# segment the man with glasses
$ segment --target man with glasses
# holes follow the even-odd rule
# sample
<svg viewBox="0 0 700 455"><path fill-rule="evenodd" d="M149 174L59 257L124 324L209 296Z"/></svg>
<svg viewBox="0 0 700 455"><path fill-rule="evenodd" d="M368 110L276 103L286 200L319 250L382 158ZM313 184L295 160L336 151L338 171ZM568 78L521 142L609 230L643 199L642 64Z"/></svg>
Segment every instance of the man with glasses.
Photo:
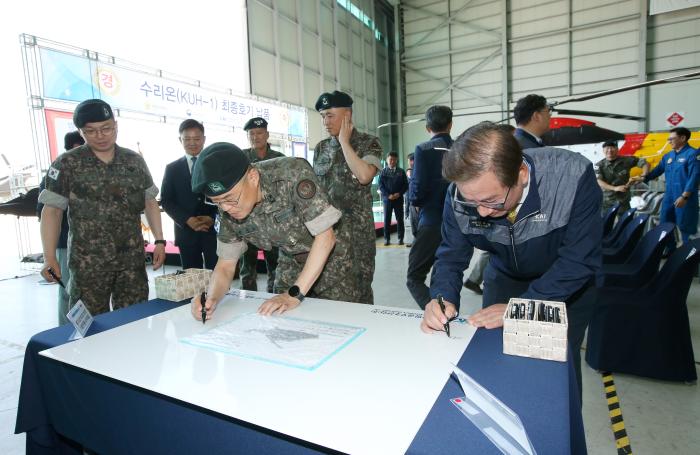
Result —
<svg viewBox="0 0 700 455"><path fill-rule="evenodd" d="M530 94L518 100L514 109L514 117L517 127L514 133L516 139L523 149L535 148L544 146L542 138L549 130L549 126L551 117L551 111L546 99L542 96L534 94Z"/></svg>
<svg viewBox="0 0 700 455"><path fill-rule="evenodd" d="M580 346L595 303L595 276L601 265L601 248L602 226L600 220L601 191L597 183L591 162L580 155L566 150L548 147L523 151L505 126L484 122L470 128L457 138L444 160L443 174L451 182L443 211L442 242L437 252L430 292L431 300L426 309L421 327L426 332L441 331L447 320L457 315L463 271L469 266L474 248L489 252L490 260L484 273L483 309L469 317L469 322L476 327L494 328L502 326L505 307L511 297L566 302L569 321L568 336L580 385ZM439 294L445 299L445 312L441 311L436 299Z"/></svg>
<svg viewBox="0 0 700 455"><path fill-rule="evenodd" d="M258 310L263 315L279 314L297 307L306 296L347 301L354 291L352 281L344 274L347 250L341 238L336 239L333 227L341 217L341 212L331 205L308 162L300 158L287 157L252 163L240 149L231 143L219 142L204 149L193 170L192 191L203 193L219 207L219 227L217 239L218 261L211 279L206 301L207 319L211 318L216 306L229 289L238 261L251 243L264 249L279 248L279 260L273 290L279 294L265 301ZM193 316L201 321L201 303L197 296L192 303Z"/></svg>
<svg viewBox="0 0 700 455"><path fill-rule="evenodd" d="M250 148L243 150L251 163L282 157L286 156L278 151L272 150L268 142L269 138L268 123L264 118L258 117L249 119L242 129L247 132ZM257 272L258 252L259 248L255 245L249 244L246 252L241 258L241 266L240 270L241 284L242 289L248 290L257 291ZM269 250L263 250L264 258L267 271L267 292L273 292L274 288L275 274L278 261L278 250L276 247Z"/></svg>
<svg viewBox="0 0 700 455"><path fill-rule="evenodd" d="M145 264L144 242L141 230L141 212L145 212L151 231L157 240L153 258L153 266L156 270L164 263L165 255L160 210L155 198L158 193L144 159L136 152L120 147L116 144L117 126L111 107L102 100L92 99L81 102L75 109L73 121L85 140L85 144L62 154L53 162L47 173L46 186L38 198L44 205L41 218L41 233L44 257L43 277L49 281L55 281L48 269L60 278L60 270L55 253L63 212L67 210L70 229L68 238L70 279L68 284L71 308L80 298L93 315L110 311L110 301L114 310L148 299L148 285Z"/></svg>
<svg viewBox="0 0 700 455"><path fill-rule="evenodd" d="M179 140L184 150L185 155L167 165L164 174L161 190L161 203L164 210L174 221L175 244L179 247L182 269L206 267L212 271L217 262L216 249L216 233L213 227L217 211L215 207L206 204L203 195L193 193L191 189L191 170L204 146L206 138L203 124L194 119L186 119L179 126Z"/></svg>
<svg viewBox="0 0 700 455"><path fill-rule="evenodd" d="M671 146L672 150L664 155L657 166L648 173L643 179L645 183L658 177L664 173L666 177L665 192L661 207L660 216L660 222L673 222L679 227L683 243L687 242L690 236L697 233L698 213L698 180L700 172L700 156L697 150L688 144L691 134L687 128L677 127L670 130L668 141Z"/></svg>

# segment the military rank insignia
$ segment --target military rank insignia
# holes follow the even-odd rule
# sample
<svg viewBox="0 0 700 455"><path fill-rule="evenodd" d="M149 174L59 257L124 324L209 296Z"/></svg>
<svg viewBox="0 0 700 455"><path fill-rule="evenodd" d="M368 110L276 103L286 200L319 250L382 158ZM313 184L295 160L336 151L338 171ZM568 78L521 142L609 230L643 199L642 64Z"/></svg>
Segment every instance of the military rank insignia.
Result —
<svg viewBox="0 0 700 455"><path fill-rule="evenodd" d="M304 179L298 183L297 188L297 194L303 199L309 199L315 196L316 192L316 185L312 180Z"/></svg>
<svg viewBox="0 0 700 455"><path fill-rule="evenodd" d="M222 183L221 183L217 181L213 181L215 182L211 182L207 185L212 193L219 193L224 192L225 188Z"/></svg>

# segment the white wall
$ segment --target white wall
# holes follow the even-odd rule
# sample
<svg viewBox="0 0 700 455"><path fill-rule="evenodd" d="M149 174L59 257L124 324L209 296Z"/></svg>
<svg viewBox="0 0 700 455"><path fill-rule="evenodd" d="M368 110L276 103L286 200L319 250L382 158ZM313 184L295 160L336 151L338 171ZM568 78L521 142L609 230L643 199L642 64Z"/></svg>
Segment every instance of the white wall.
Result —
<svg viewBox="0 0 700 455"><path fill-rule="evenodd" d="M181 0L169 1L162 0L144 1L127 0L115 3L97 3L93 1L75 0L68 2L45 0L35 0L30 2L15 2L0 15L0 59L3 63L3 107L0 111L0 122L3 126L3 152L15 166L34 163L34 159L19 39L19 35L23 33L100 52L126 60L160 69L242 92L246 92L248 75L243 0L186 2Z"/></svg>

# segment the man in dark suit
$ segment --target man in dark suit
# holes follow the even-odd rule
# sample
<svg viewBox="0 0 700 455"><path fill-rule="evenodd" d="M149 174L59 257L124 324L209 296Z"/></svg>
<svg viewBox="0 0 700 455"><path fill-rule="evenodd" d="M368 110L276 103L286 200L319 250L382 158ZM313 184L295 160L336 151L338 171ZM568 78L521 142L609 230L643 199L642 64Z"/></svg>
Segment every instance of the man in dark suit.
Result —
<svg viewBox="0 0 700 455"><path fill-rule="evenodd" d="M185 151L184 156L167 165L162 183L161 194L161 204L165 211L175 221L175 244L179 247L181 260L183 269L188 268L202 268L204 264L209 269L213 270L217 261L216 244L216 233L213 228L217 209L215 205L209 205L205 203L205 197L201 194L193 193L191 189L191 171L194 164L205 143L204 128L201 123L193 119L187 119L180 124L179 131L179 139Z"/></svg>
<svg viewBox="0 0 700 455"><path fill-rule="evenodd" d="M387 165L381 172L379 178L379 188L381 193L384 210L384 231L385 245L390 245L390 229L392 214L394 212L397 222L397 229L399 245L403 245L404 235L405 231L403 217L403 195L408 189L408 180L405 171L397 166L398 158L398 153L393 151L388 154L387 161Z"/></svg>
<svg viewBox="0 0 700 455"><path fill-rule="evenodd" d="M551 115L551 111L546 99L542 96L534 94L530 94L518 100L514 109L514 117L517 127L514 133L516 139L523 149L535 148L544 146L542 136L549 131L549 126Z"/></svg>

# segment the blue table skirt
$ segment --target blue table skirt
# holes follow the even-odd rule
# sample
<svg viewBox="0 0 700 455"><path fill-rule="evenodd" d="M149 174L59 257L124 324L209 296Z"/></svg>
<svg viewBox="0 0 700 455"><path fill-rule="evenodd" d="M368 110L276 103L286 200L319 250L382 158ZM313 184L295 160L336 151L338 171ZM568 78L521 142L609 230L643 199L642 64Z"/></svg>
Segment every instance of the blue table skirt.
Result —
<svg viewBox="0 0 700 455"><path fill-rule="evenodd" d="M151 454L216 454L220 453L255 454L266 453L293 454L334 453L326 449L189 404L40 356L40 351L65 343L72 331L71 326L63 326L34 335L26 349L15 433L27 432L27 454L80 454L83 446L102 454L146 453ZM519 414L538 454L586 454L586 446L574 372L570 363L536 360L502 354L502 331L479 329L457 365ZM458 383L452 376L446 384L408 450L408 454L500 454L499 450L448 400L464 395ZM90 335L177 307L183 303L155 300L96 317ZM299 418L303 418L303 410L299 409Z"/></svg>

